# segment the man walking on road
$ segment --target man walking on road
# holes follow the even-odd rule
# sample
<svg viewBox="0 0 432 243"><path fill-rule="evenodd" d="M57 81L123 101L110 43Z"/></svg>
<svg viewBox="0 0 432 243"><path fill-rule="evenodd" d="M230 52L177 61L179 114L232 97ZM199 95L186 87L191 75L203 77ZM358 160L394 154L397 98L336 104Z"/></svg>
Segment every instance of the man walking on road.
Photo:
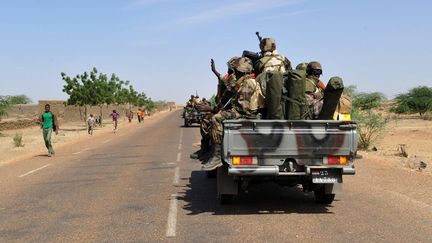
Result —
<svg viewBox="0 0 432 243"><path fill-rule="evenodd" d="M48 149L48 157L50 157L55 153L53 149L51 139L53 129L55 133L58 134L58 129L59 129L57 121L57 119L54 115L50 110L50 105L46 103L45 108L45 112L40 116L39 121L41 123L41 127L43 130L43 136L46 148Z"/></svg>
<svg viewBox="0 0 432 243"><path fill-rule="evenodd" d="M116 112L116 110L112 110L114 111L109 115L113 118L112 119L114 127L114 133L116 132L118 124L118 118L120 117L119 113Z"/></svg>
<svg viewBox="0 0 432 243"><path fill-rule="evenodd" d="M96 121L93 115L94 114L90 114L88 119L87 120L88 130L88 134L91 135L93 134L93 130L96 123Z"/></svg>

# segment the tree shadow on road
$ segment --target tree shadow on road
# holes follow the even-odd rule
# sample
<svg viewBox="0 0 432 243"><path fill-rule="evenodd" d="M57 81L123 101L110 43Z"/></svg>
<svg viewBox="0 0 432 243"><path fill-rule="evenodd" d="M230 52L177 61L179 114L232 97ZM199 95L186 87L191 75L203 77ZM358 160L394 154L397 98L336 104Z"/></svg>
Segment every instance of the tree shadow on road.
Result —
<svg viewBox="0 0 432 243"><path fill-rule="evenodd" d="M238 215L261 214L289 214L293 213L300 214L321 214L332 213L329 209L332 205L324 205L316 203L312 193L304 193L295 189L278 186L276 183L268 183L255 185L249 189L248 193L239 195L233 203L228 205L220 205L217 199L217 192L216 179L209 179L203 171L192 171L190 178L183 178L190 181L184 188L186 190L182 193L179 193L178 200L185 202L184 210L188 211L188 215L194 215L204 213L211 213L215 215Z"/></svg>

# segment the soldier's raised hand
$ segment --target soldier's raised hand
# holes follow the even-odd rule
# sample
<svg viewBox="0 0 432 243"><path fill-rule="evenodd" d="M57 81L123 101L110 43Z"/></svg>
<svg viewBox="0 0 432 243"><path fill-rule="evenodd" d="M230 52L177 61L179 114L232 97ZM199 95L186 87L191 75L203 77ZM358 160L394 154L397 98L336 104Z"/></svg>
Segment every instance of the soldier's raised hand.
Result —
<svg viewBox="0 0 432 243"><path fill-rule="evenodd" d="M215 64L213 59L211 59L211 68L213 72L215 69Z"/></svg>

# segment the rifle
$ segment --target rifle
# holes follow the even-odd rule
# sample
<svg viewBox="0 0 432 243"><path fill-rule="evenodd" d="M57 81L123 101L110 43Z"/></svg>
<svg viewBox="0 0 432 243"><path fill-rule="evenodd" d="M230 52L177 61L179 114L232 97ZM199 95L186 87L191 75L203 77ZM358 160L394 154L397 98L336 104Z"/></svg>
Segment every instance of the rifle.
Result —
<svg viewBox="0 0 432 243"><path fill-rule="evenodd" d="M226 108L232 101L233 97L231 97L221 109L222 110Z"/></svg>
<svg viewBox="0 0 432 243"><path fill-rule="evenodd" d="M259 41L261 44L261 42L263 38L261 37L259 32L258 31L254 34L256 34Z"/></svg>
<svg viewBox="0 0 432 243"><path fill-rule="evenodd" d="M244 51L243 52L242 57L247 57L252 60L252 63L255 64L261 57L260 53L253 52L251 51L246 50ZM259 42L260 44L263 38L260 36L259 32L254 33L257 35Z"/></svg>

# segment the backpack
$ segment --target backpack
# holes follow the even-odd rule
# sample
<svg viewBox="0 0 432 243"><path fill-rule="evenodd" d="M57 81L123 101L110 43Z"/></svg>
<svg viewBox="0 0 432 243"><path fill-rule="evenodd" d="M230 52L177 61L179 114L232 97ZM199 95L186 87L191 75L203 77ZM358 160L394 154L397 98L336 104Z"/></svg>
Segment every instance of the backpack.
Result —
<svg viewBox="0 0 432 243"><path fill-rule="evenodd" d="M339 101L335 112L333 116L333 119L336 120L351 120L352 104L352 100L349 96L342 94Z"/></svg>
<svg viewBox="0 0 432 243"><path fill-rule="evenodd" d="M341 97L344 88L343 81L340 77L331 77L324 91L323 106L319 114L318 119L323 120L329 120L333 119L333 117Z"/></svg>
<svg viewBox="0 0 432 243"><path fill-rule="evenodd" d="M285 75L284 76L284 90L283 99L284 113L285 119L292 120L297 120L312 119L312 112L306 101L305 88L305 82L306 72L303 70L292 70Z"/></svg>

